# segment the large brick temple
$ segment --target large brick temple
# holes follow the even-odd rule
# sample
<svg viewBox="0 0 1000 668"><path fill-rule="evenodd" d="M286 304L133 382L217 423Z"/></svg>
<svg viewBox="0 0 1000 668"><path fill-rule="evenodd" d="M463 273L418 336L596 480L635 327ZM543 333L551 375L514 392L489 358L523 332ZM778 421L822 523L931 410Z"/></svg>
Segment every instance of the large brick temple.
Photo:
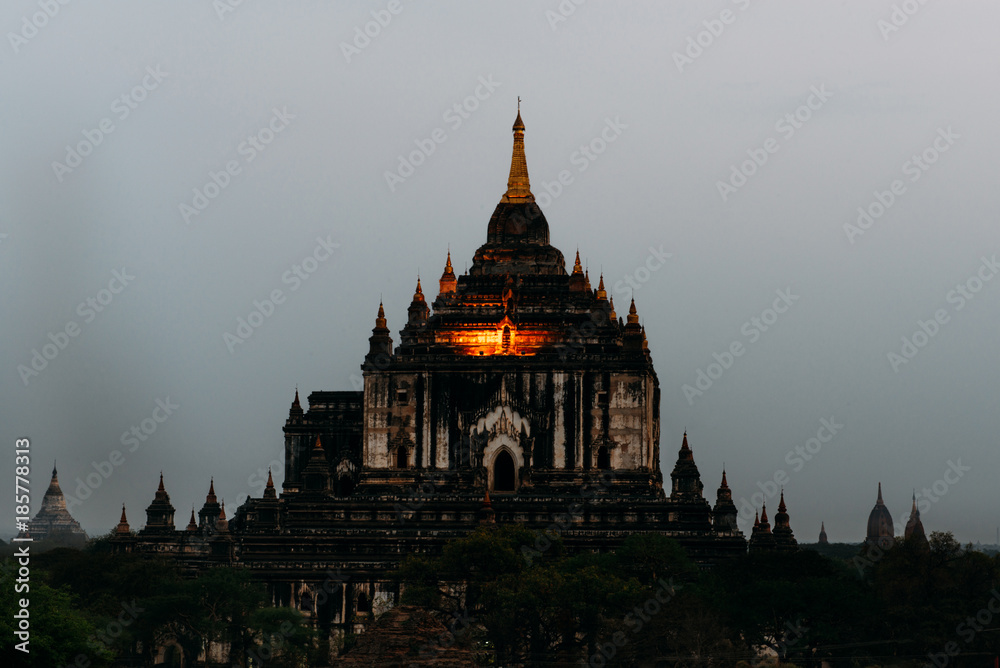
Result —
<svg viewBox="0 0 1000 668"><path fill-rule="evenodd" d="M634 300L619 317L600 277L595 290L578 257L571 264L550 242L549 227L531 192L524 150L524 127L519 112L513 128L513 153L507 187L486 226L486 242L476 250L468 274L455 275L449 253L436 295L429 301L419 280L397 341L380 304L363 363L363 391L313 391L303 407L297 391L284 427L284 479L279 489L271 478L262 497L249 499L226 520L213 486L200 513L184 528L175 528L174 510L161 478L143 530L131 534L124 511L115 543L119 549L173 554L192 570L222 563L241 564L266 583L276 605L296 605L333 636L363 629L373 613L396 603L398 592L389 574L407 554L439 550L447 540L465 535L483 522L519 523L536 530L556 529L569 550L610 550L634 532L658 533L677 539L697 562L707 565L748 550L723 471L712 476L720 482L714 506L708 503L687 436L672 428L667 439L679 452L666 489L661 471L659 383Z"/></svg>

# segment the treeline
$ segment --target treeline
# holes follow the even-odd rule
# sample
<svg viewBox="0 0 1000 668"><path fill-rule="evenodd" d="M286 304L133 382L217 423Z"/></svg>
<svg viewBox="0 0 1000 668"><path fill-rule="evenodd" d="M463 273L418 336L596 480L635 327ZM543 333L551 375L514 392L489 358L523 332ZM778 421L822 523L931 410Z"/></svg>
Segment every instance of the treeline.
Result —
<svg viewBox="0 0 1000 668"><path fill-rule="evenodd" d="M540 537L515 525L485 528L448 545L440 557L411 556L399 571L404 603L431 607L446 617L465 620L449 642L466 644L479 652L483 664L553 666L744 666L768 662L800 666L977 666L992 666L1000 651L1000 605L1000 559L961 547L949 533L933 533L928 544L900 541L890 550L862 551L849 559L829 559L807 548L795 552L747 555L710 569L698 569L675 541L656 535L633 535L613 554L567 554L557 538Z"/></svg>
<svg viewBox="0 0 1000 668"><path fill-rule="evenodd" d="M705 570L695 565L676 542L658 535L632 535L615 553L568 553L557 536L546 536L515 525L488 526L447 545L440 555L411 555L396 573L402 602L435 610L449 630L424 657L425 638L416 639L404 665L432 665L443 649L456 644L470 649L481 666L751 666L766 661L803 667L936 666L993 666L1000 649L1000 558L962 547L948 533L931 534L929 545L900 541L890 550L865 551L843 559L827 558L812 550L744 556ZM31 660L13 651L13 618L3 615L0 630L6 639L0 665L91 668L154 665L153 647L174 646L169 660L191 665L203 647L216 643L231 650L229 660L209 665L279 667L323 666L329 650L295 609L269 607L264 588L245 569L220 567L186 578L171 560L138 555L111 555L106 539L93 542L84 550L57 549L31 557ZM2 610L14 610L16 568L8 557L0 569Z"/></svg>
<svg viewBox="0 0 1000 668"><path fill-rule="evenodd" d="M95 668L155 665L154 648L170 645L166 665L193 666L202 648L218 642L231 650L231 660L208 665L292 668L318 664L313 633L297 610L269 607L264 585L253 581L248 571L234 568L213 568L195 577L184 577L171 559L138 555L112 555L107 538L92 541L84 550L59 548L32 555L29 593L15 594L16 564L7 557L0 565L0 610L14 610L17 597L30 596L30 655L25 656L5 640L0 665L46 668ZM6 640L14 637L13 618L5 614L0 620L0 632Z"/></svg>

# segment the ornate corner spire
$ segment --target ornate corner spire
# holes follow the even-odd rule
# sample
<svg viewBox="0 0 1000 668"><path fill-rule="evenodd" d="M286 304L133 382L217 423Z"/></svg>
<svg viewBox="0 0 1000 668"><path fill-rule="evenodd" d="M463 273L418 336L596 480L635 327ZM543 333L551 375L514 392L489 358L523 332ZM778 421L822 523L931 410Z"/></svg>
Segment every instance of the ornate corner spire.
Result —
<svg viewBox="0 0 1000 668"><path fill-rule="evenodd" d="M576 253L574 265L572 274L576 275L578 274L583 275L583 270L579 254L579 250L577 250Z"/></svg>
<svg viewBox="0 0 1000 668"><path fill-rule="evenodd" d="M120 521L116 528L115 533L121 535L130 533L130 527L128 523L126 515L125 504L123 504L122 508L122 512L121 516Z"/></svg>
<svg viewBox="0 0 1000 668"><path fill-rule="evenodd" d="M614 305L613 296L611 296L609 302L610 307L609 320L613 323L617 321L617 316Z"/></svg>
<svg viewBox="0 0 1000 668"><path fill-rule="evenodd" d="M206 504L213 504L217 502L217 498L214 489L214 476L210 480L210 488L206 497Z"/></svg>
<svg viewBox="0 0 1000 668"><path fill-rule="evenodd" d="M632 297L626 323L631 324L638 324L638 317L634 299Z"/></svg>
<svg viewBox="0 0 1000 668"><path fill-rule="evenodd" d="M517 117L512 129L514 135L511 165L507 189L500 202L513 203L527 203L536 201L530 190L530 185L524 148L524 135L525 127L521 118L519 108L520 102L519 100Z"/></svg>
<svg viewBox="0 0 1000 668"><path fill-rule="evenodd" d="M783 489L781 492L780 500L778 508L778 512L781 513L786 513L787 511L785 503L783 496Z"/></svg>
<svg viewBox="0 0 1000 668"><path fill-rule="evenodd" d="M382 302L380 299L379 307L376 319L376 328L381 330L382 329L387 329L387 322L385 316L384 307Z"/></svg>
<svg viewBox="0 0 1000 668"><path fill-rule="evenodd" d="M269 466L268 473L268 477L264 493L263 494L263 498L268 499L272 499L276 498L276 492L274 484L270 467Z"/></svg>
<svg viewBox="0 0 1000 668"><path fill-rule="evenodd" d="M598 300L607 300L607 293L604 284L603 277L603 273L600 273L599 283L596 296Z"/></svg>
<svg viewBox="0 0 1000 668"><path fill-rule="evenodd" d="M190 515L189 523L186 528L189 531L193 531L197 530L198 526L195 517L195 512L193 506Z"/></svg>
<svg viewBox="0 0 1000 668"><path fill-rule="evenodd" d="M457 288L457 282L450 256L450 248L447 255L446 265L439 282L439 294L450 294L455 292Z"/></svg>

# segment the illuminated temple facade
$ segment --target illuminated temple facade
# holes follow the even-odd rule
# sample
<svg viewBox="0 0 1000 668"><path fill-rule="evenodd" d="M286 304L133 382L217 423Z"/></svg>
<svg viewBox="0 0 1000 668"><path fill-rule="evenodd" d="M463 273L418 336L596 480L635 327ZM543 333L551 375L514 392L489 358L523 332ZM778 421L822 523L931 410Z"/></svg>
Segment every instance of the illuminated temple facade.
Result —
<svg viewBox="0 0 1000 668"><path fill-rule="evenodd" d="M193 513L187 529L174 528L172 504L161 482L142 531L131 535L124 514L118 531L120 549L172 552L193 568L216 563L242 563L267 582L275 604L298 606L333 634L361 630L374 609L392 605L399 594L388 575L406 554L438 550L446 540L464 535L482 523L520 523L537 530L557 527L569 550L611 550L632 532L656 532L678 539L696 561L706 565L746 551L747 543L736 525L737 511L722 470L714 506L708 502L687 436L673 429L666 441L676 444L676 463L667 482L660 469L660 388L634 301L618 316L600 277L595 290L577 255L571 263L550 242L549 227L531 192L524 150L524 124L517 114L508 186L488 222L485 243L477 249L467 274L455 275L449 254L434 297L429 300L419 279L397 341L380 304L363 365L363 391L312 391L305 409L296 392L284 429L284 480L279 489L270 479L262 498L250 499L226 521L212 489L197 520Z"/></svg>

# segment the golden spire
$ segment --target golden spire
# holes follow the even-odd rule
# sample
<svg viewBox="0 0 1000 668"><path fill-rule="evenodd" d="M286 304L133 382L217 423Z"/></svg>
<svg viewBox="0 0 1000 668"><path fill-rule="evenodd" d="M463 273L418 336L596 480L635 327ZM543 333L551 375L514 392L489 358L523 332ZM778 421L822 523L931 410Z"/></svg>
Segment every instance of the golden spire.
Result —
<svg viewBox="0 0 1000 668"><path fill-rule="evenodd" d="M589 267L585 272L584 274L585 278L585 288L589 293L591 290L591 284L589 278Z"/></svg>
<svg viewBox="0 0 1000 668"><path fill-rule="evenodd" d="M457 288L457 279L454 273L453 267L450 256L450 249L448 252L445 268L439 282L439 294L447 294L454 293Z"/></svg>
<svg viewBox="0 0 1000 668"><path fill-rule="evenodd" d="M629 312L627 318L627 322L630 324L638 324L638 317L637 312L633 298L630 305Z"/></svg>
<svg viewBox="0 0 1000 668"><path fill-rule="evenodd" d="M616 315L613 299L613 295L610 299L610 312L609 319L613 322L617 320L617 313Z"/></svg>
<svg viewBox="0 0 1000 668"><path fill-rule="evenodd" d="M379 308L376 320L376 329L387 329L387 322L385 316L384 307L382 301L380 301Z"/></svg>
<svg viewBox="0 0 1000 668"><path fill-rule="evenodd" d="M603 273L601 273L599 283L597 290L597 300L607 300L607 295L604 284L603 277Z"/></svg>
<svg viewBox="0 0 1000 668"><path fill-rule="evenodd" d="M578 249L576 253L575 261L572 274L576 275L577 274L583 274L583 270Z"/></svg>
<svg viewBox="0 0 1000 668"><path fill-rule="evenodd" d="M512 129L514 134L512 158L507 190L500 202L509 203L518 203L535 202L534 197L530 190L530 185L524 149L524 125L520 115L520 98L518 104L518 114Z"/></svg>
<svg viewBox="0 0 1000 668"><path fill-rule="evenodd" d="M425 299L422 291L421 282L418 274L418 278L413 300L414 301L425 301Z"/></svg>

